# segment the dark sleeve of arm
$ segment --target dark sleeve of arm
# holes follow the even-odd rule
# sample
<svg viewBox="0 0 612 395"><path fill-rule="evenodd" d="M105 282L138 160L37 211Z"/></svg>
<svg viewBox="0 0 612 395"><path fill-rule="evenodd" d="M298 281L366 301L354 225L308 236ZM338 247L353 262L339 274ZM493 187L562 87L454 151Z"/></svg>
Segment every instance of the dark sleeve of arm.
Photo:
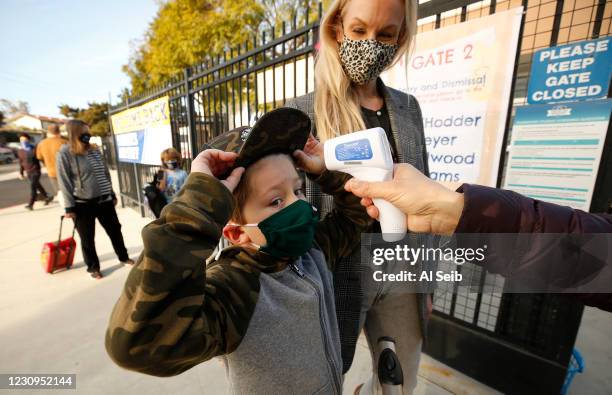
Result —
<svg viewBox="0 0 612 395"><path fill-rule="evenodd" d="M593 214L563 206L532 199L511 191L475 185L464 184L457 191L464 193L464 208L455 232L460 233L605 233L612 232L612 216L604 214Z"/></svg>
<svg viewBox="0 0 612 395"><path fill-rule="evenodd" d="M430 178L430 174L428 164L428 156L426 148L424 132L424 128L422 114L420 106L417 99L414 96L410 95L410 98L414 103L416 109L417 117L417 122L416 120L417 128L417 132L420 137L419 137L422 142L422 148L421 153L423 161L423 174Z"/></svg>
<svg viewBox="0 0 612 395"><path fill-rule="evenodd" d="M457 240L466 240L470 243L490 246L486 259L480 264L490 271L535 287L539 290L550 289L553 293L583 285L583 290L588 290L592 280L605 278L609 275L611 263L608 258L602 258L576 248L576 243L565 241L570 239L556 234L591 234L612 232L612 216L604 214L592 214L567 207L528 198L514 192L481 186L464 184L457 190L464 193L465 206L456 231ZM579 291L570 295L587 305L596 307L612 312L612 293L586 293ZM586 249L591 248L597 243L607 244L606 238L590 236ZM526 238L519 235L510 237L487 236L491 233L504 233L525 234ZM605 244L603 248L595 247L596 250L605 250ZM467 235L467 233L480 233L477 235Z"/></svg>
<svg viewBox="0 0 612 395"><path fill-rule="evenodd" d="M18 154L19 166L20 164L19 172L22 177L24 173L24 168L22 159L20 151Z"/></svg>
<svg viewBox="0 0 612 395"><path fill-rule="evenodd" d="M372 222L365 209L360 203L360 198L344 190L344 184L352 177L345 173L333 171L326 171L314 180L321 188L321 192L334 196L334 207L317 225L315 239L325 256L332 271L336 261L340 258L349 256L360 243L362 233L366 231Z"/></svg>
<svg viewBox="0 0 612 395"><path fill-rule="evenodd" d="M239 328L249 313L251 305L247 300L253 292L248 284L234 282L241 269L228 266L224 269L220 265L207 269L205 263L220 239L222 230L232 211L233 201L231 193L217 180L199 172L190 175L184 187L173 202L164 209L160 218L147 225L142 232L144 250L127 278L123 291L111 314L105 341L107 352L116 363L124 368L156 376L169 376L176 375L215 356L231 352L240 341Z"/></svg>
<svg viewBox="0 0 612 395"><path fill-rule="evenodd" d="M165 184L167 183L166 172L163 170L159 170L157 173L158 189L163 192L165 192L166 188L167 185Z"/></svg>

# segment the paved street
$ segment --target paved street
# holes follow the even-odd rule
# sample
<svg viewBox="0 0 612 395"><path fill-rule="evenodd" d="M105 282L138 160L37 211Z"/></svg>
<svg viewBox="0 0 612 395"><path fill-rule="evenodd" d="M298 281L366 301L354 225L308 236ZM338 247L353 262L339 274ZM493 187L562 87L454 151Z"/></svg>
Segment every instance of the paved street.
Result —
<svg viewBox="0 0 612 395"><path fill-rule="evenodd" d="M11 164L0 164L0 209L20 204L26 205L29 197L30 189L29 184L27 180L21 180L15 176L18 174L19 166L16 162ZM50 191L50 184L46 173L43 173L41 180L43 187L48 191ZM35 205L42 205L39 203Z"/></svg>

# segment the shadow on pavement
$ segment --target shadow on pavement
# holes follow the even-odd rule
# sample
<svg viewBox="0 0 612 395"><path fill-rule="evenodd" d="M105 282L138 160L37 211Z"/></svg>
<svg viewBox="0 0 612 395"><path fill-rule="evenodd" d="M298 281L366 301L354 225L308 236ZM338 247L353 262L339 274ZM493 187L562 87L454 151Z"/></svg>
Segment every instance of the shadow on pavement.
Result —
<svg viewBox="0 0 612 395"><path fill-rule="evenodd" d="M127 248L128 254L132 259L136 260L134 256L142 251L142 246L133 246ZM118 261L118 259L115 253L114 252L110 252L102 255L99 255L99 259L102 264L104 261L114 259Z"/></svg>
<svg viewBox="0 0 612 395"><path fill-rule="evenodd" d="M113 266L102 269L101 267L101 272L104 277L106 277L108 276L115 271L120 269L127 265L125 265L121 263L118 263L114 265Z"/></svg>
<svg viewBox="0 0 612 395"><path fill-rule="evenodd" d="M50 205L44 206L44 203L35 203L34 206L34 210L30 213L35 216L36 212L46 210L57 208L56 207L60 204L56 202L52 202L48 204ZM23 205L19 211L10 211L5 213L1 213L0 216L1 217L9 216L14 215L20 215L24 213L29 211L24 208L27 202L22 204ZM59 221L59 217L58 215L58 219Z"/></svg>

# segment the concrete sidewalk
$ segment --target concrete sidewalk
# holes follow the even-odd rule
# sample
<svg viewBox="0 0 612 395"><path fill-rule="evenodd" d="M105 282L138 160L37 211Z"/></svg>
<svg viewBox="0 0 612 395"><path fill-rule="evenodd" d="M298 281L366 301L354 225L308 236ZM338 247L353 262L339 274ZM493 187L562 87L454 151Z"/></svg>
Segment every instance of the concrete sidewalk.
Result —
<svg viewBox="0 0 612 395"><path fill-rule="evenodd" d="M114 255L110 241L100 226L96 229L96 244L104 278L100 280L92 280L86 272L80 249L76 251L75 263L72 269L50 275L43 272L40 262L40 251L44 242L56 240L62 208L56 202L48 206L36 205L34 212L25 211L21 205L0 210L0 228L4 237L0 238L0 287L3 291L0 307L2 322L0 326L0 373L75 373L77 377L77 394L126 394L136 392L150 394L225 394L226 385L224 368L218 361L208 361L174 378L156 378L119 369L108 357L104 348L104 335L110 312L120 293L130 268L122 266ZM493 393L490 389L424 355L416 394L440 395L454 393L466 394ZM135 210L118 208L124 238L130 254L135 259L142 249L141 230L151 219L142 219ZM371 370L369 352L363 336L360 340L353 366L345 379L345 394L351 394L356 385L368 378ZM71 225L66 222L64 238L70 233ZM70 395L76 392L67 390Z"/></svg>

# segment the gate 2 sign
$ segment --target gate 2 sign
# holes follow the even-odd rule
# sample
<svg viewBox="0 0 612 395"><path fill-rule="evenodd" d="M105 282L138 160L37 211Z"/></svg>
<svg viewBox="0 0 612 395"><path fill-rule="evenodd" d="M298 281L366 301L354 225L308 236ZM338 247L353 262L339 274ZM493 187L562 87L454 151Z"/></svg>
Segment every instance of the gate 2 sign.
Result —
<svg viewBox="0 0 612 395"><path fill-rule="evenodd" d="M111 120L116 141L119 161L152 165L160 165L160 155L163 150L172 147L172 139L169 110L169 98L166 96L147 103L141 106L132 108L111 116Z"/></svg>
<svg viewBox="0 0 612 395"><path fill-rule="evenodd" d="M533 104L541 104L606 98L612 73L612 60L611 37L601 38L601 39L585 41L540 50L534 53L528 92L528 103Z"/></svg>

